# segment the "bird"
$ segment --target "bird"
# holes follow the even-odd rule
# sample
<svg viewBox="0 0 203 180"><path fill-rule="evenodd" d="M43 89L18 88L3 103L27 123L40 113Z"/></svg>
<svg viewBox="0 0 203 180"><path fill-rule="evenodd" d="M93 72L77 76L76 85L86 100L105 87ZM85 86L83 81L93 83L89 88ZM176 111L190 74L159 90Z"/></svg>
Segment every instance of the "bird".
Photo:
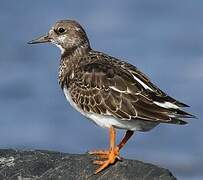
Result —
<svg viewBox="0 0 203 180"><path fill-rule="evenodd" d="M169 124L182 125L188 124L184 118L195 118L195 116L182 109L189 106L168 95L152 82L149 77L142 72L135 66L125 61L96 50L92 49L87 34L81 25L76 20L58 20L51 28L47 34L31 41L27 44L52 43L61 49L61 55L58 76L58 81L67 100L72 107L99 126L109 130L109 148L106 150L97 150L89 151L89 154L96 156L98 158L92 162L98 166L94 173L97 174L110 166L121 160L120 151L135 132L145 132L152 129L161 123ZM116 144L116 133L117 129L121 129L125 131L125 135L119 144Z"/></svg>

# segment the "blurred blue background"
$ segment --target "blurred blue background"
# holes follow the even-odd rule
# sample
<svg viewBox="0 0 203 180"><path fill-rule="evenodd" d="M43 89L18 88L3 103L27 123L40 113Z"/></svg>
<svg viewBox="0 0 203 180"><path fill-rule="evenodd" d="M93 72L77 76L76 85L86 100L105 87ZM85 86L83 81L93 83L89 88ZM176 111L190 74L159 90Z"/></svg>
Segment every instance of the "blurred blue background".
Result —
<svg viewBox="0 0 203 180"><path fill-rule="evenodd" d="M149 1L145 0L131 0L93 1L63 0L59 1L37 0L33 1L25 0L18 1L4 0L0 2L0 94L0 148L37 149L43 149L60 151L72 153L83 153L92 149L104 148L108 146L108 131L96 126L74 110L67 102L57 82L57 74L60 56L60 50L51 45L29 46L26 42L47 32L54 22L60 19L76 19L84 26L90 39L91 45L95 49L126 60L145 72L154 82L169 94L192 106L188 110L198 116L198 120L191 119L187 126L162 125L146 133L137 133L129 142L122 152L123 157L136 159L162 166L171 170L178 179L191 180L198 180L203 179L203 143L202 139L203 115L202 109L203 75L203 1L175 0L166 1L160 0ZM121 139L124 132L120 131L117 139Z"/></svg>

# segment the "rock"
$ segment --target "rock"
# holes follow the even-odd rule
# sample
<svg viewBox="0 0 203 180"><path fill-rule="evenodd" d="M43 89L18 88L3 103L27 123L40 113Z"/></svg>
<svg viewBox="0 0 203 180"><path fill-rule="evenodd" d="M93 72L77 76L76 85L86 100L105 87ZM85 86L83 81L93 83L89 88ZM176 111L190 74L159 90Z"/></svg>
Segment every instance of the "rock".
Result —
<svg viewBox="0 0 203 180"><path fill-rule="evenodd" d="M175 180L176 178L172 175L170 171L166 169L158 167L154 165L135 160L125 160L117 162L116 164L111 166L102 172L96 175L93 174L97 166L92 164L92 162L95 158L87 154L70 154L55 152L39 150L29 151L22 151L16 150L7 149L3 150L0 150L0 180L59 180L82 180L86 179L93 180L99 179L97 180L120 180L118 179L127 180Z"/></svg>

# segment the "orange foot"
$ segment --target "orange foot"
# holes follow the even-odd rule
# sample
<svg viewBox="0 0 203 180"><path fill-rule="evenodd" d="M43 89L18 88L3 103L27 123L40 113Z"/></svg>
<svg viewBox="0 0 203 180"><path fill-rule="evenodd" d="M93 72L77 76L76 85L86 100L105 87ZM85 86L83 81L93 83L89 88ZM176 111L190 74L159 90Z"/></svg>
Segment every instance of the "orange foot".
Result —
<svg viewBox="0 0 203 180"><path fill-rule="evenodd" d="M94 174L96 174L100 172L104 169L108 167L110 165L115 163L117 161L115 160L120 160L121 158L119 156L119 148L117 147L113 148L109 149L111 150L102 150L94 151L90 151L89 154L97 156L100 160L96 160L92 162L95 164L100 165L100 167L96 170Z"/></svg>

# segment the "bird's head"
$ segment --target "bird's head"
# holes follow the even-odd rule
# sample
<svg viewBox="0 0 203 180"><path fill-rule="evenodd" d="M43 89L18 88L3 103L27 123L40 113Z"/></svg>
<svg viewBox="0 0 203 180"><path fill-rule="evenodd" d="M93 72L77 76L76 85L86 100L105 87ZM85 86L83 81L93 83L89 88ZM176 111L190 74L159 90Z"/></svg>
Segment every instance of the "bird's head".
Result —
<svg viewBox="0 0 203 180"><path fill-rule="evenodd" d="M62 54L67 51L67 52L72 51L78 48L88 48L89 50L90 46L89 41L87 36L86 33L82 27L78 22L71 20L61 20L57 22L56 22L49 31L47 35L43 36L40 37L29 42L27 43L30 44L45 43L50 42L54 44L61 49Z"/></svg>

